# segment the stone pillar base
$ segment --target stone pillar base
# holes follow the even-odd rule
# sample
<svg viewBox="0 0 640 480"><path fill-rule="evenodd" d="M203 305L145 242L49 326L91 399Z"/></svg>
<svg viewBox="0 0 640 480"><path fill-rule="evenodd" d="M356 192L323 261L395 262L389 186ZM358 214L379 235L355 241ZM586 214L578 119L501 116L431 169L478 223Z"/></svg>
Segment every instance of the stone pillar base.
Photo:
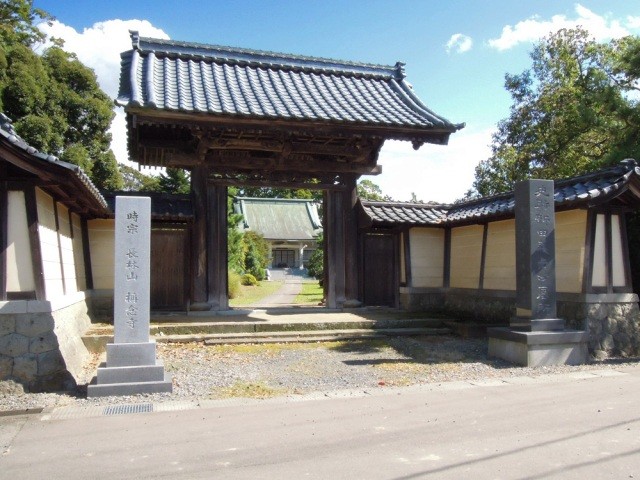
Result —
<svg viewBox="0 0 640 480"><path fill-rule="evenodd" d="M487 332L489 340L489 356L500 358L522 366L530 367L556 365L578 365L586 363L588 358L588 332L570 330L547 332L529 332L517 331L504 327L488 328Z"/></svg>
<svg viewBox="0 0 640 480"><path fill-rule="evenodd" d="M119 343L107 344L107 362L98 367L97 378L87 387L87 397L128 395L146 393L155 393L172 392L172 383L171 378L165 375L163 362L156 360L155 353L156 342L152 341L142 343Z"/></svg>

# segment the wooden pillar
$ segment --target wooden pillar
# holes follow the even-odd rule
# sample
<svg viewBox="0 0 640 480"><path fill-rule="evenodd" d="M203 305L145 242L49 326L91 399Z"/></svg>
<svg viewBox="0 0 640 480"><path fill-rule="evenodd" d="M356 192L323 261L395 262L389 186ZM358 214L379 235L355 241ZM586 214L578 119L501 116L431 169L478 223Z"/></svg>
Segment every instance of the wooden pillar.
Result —
<svg viewBox="0 0 640 480"><path fill-rule="evenodd" d="M209 310L211 307L208 302L208 287L207 238L208 205L207 192L207 183L208 169L203 166L196 166L191 173L191 184L194 218L192 240L191 270L192 272L191 301L190 310Z"/></svg>
<svg viewBox="0 0 640 480"><path fill-rule="evenodd" d="M325 192L324 200L324 236L326 248L326 265L325 269L326 299L328 308L356 307L362 305L358 299L359 291L357 227L355 177L349 181L347 190L330 190Z"/></svg>
<svg viewBox="0 0 640 480"><path fill-rule="evenodd" d="M27 220L28 225L32 259L32 264L35 287L36 300L46 300L45 282L44 280L42 255L40 239L37 205L35 187L27 187L25 190L25 197Z"/></svg>
<svg viewBox="0 0 640 480"><path fill-rule="evenodd" d="M82 246L84 262L85 280L86 290L93 290L94 286L93 281L93 277L91 259L91 253L89 235L88 224L87 219L83 217L81 220L81 226Z"/></svg>
<svg viewBox="0 0 640 480"><path fill-rule="evenodd" d="M0 182L0 301L5 301L7 298L7 259L8 237L8 195L7 182L5 181ZM5 177L6 177L6 173L2 172Z"/></svg>
<svg viewBox="0 0 640 480"><path fill-rule="evenodd" d="M345 297L344 306L350 308L362 306L362 302L358 300L360 288L359 289L358 246L358 235L356 206L357 200L356 177L354 176L347 181L347 190L340 192L343 198L342 203L342 216L343 228L345 284Z"/></svg>
<svg viewBox="0 0 640 480"><path fill-rule="evenodd" d="M229 310L228 295L228 264L227 233L227 186L207 184L207 194L209 211L208 220L208 254L208 302L212 310Z"/></svg>

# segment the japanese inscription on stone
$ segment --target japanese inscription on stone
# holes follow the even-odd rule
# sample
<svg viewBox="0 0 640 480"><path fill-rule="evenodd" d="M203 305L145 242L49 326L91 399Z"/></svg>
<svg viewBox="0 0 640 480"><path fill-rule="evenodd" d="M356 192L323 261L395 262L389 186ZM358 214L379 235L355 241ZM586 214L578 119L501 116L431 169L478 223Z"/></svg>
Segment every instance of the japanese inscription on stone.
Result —
<svg viewBox="0 0 640 480"><path fill-rule="evenodd" d="M555 231L554 186L553 181L545 180L529 180L516 185L515 193L516 205L516 254L517 304L518 316L534 319L548 319L556 317L555 253Z"/></svg>
<svg viewBox="0 0 640 480"><path fill-rule="evenodd" d="M140 343L149 341L149 303L150 281L150 197L116 197L114 293L114 337L115 343Z"/></svg>

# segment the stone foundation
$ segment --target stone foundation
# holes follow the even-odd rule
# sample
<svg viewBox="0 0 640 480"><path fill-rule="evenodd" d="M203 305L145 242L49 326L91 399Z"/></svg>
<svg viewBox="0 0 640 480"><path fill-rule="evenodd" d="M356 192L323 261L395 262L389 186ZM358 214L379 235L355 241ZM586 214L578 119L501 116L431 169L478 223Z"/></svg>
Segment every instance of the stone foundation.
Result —
<svg viewBox="0 0 640 480"><path fill-rule="evenodd" d="M558 317L564 319L567 329L585 330L589 333L588 346L590 354L600 359L610 356L640 356L640 313L637 294L581 294L557 293L557 307ZM444 313L457 319L484 325L508 325L515 311L515 292L466 289L434 289L401 287L400 292L400 304L405 310Z"/></svg>
<svg viewBox="0 0 640 480"><path fill-rule="evenodd" d="M566 320L567 328L585 330L589 331L589 351L597 358L601 359L611 355L622 356L640 356L640 310L638 306L638 296L634 294L582 294L579 299L564 301L558 305L558 314Z"/></svg>
<svg viewBox="0 0 640 480"><path fill-rule="evenodd" d="M67 296L54 302L24 300L0 302L0 380L13 380L23 385L26 390L32 392L71 390L77 386L77 381L82 375L82 368L90 358L89 353L82 342L81 336L90 325L86 298L84 293Z"/></svg>

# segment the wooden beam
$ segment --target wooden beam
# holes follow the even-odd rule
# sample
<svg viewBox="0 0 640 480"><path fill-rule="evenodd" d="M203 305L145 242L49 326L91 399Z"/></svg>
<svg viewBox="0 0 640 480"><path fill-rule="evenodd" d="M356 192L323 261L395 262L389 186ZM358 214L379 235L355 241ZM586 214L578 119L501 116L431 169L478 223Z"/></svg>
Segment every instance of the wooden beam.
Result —
<svg viewBox="0 0 640 480"><path fill-rule="evenodd" d="M405 282L407 287L412 287L413 285L412 279L411 256L410 227L402 233L404 245L404 259L403 259L405 267Z"/></svg>
<svg viewBox="0 0 640 480"><path fill-rule="evenodd" d="M63 293L65 296L67 292L65 275L63 259L63 254L62 250L60 228L58 207L58 203L54 197L53 199L54 215L56 232L56 236L58 247L58 258L61 275Z"/></svg>
<svg viewBox="0 0 640 480"><path fill-rule="evenodd" d="M423 127L402 127L387 125L353 125L346 122L307 120L290 120L275 118L239 118L234 116L214 115L203 113L190 113L148 109L143 107L126 107L125 110L133 128L137 129L143 125L162 125L180 127L187 125L191 128L198 128L204 131L217 127L243 129L256 129L266 131L288 131L305 132L310 135L343 137L355 135L366 137L385 139L398 139L410 141L440 144L446 144L451 133L455 133L456 129L435 128L425 131Z"/></svg>
<svg viewBox="0 0 640 480"><path fill-rule="evenodd" d="M81 216L81 225L82 245L84 262L85 272L85 282L87 290L93 290L94 286L93 279L91 259L91 253L89 235L87 218Z"/></svg>
<svg viewBox="0 0 640 480"><path fill-rule="evenodd" d="M8 190L6 181L2 181L0 184L0 301L7 301L7 259L8 237ZM6 170L3 163L0 167L0 173L4 174Z"/></svg>
<svg viewBox="0 0 640 480"><path fill-rule="evenodd" d="M444 231L445 233L444 245L444 249L443 256L444 254L443 277L443 288L449 288L450 286L451 246L451 227L446 227Z"/></svg>
<svg viewBox="0 0 640 480"><path fill-rule="evenodd" d="M346 179L345 190L341 192L342 200L342 210L336 213L341 217L337 220L343 223L344 240L343 238L345 256L344 260L345 278L345 301L349 302L348 306L352 307L359 306L361 303L359 296L359 285L358 264L358 242L357 213L356 209L357 201L357 196L356 183L357 177L353 176Z"/></svg>
<svg viewBox="0 0 640 480"><path fill-rule="evenodd" d="M227 235L227 187L218 185L207 184L207 198L209 209L208 222L209 228L207 242L208 274L208 302L213 310L220 311L229 309L228 300L228 266Z"/></svg>
<svg viewBox="0 0 640 480"><path fill-rule="evenodd" d="M190 308L200 310L209 310L208 299L209 296L207 274L208 276L208 252L207 248L208 236L208 212L209 208L207 196L207 184L208 170L204 166L199 166L192 171L191 178L192 187L194 219L192 241L192 286L191 284L192 293L191 297L192 303Z"/></svg>
<svg viewBox="0 0 640 480"><path fill-rule="evenodd" d="M35 187L25 189L25 198L27 218L29 238L31 250L33 274L35 286L36 300L46 300L46 296L41 245L39 233L39 225Z"/></svg>

